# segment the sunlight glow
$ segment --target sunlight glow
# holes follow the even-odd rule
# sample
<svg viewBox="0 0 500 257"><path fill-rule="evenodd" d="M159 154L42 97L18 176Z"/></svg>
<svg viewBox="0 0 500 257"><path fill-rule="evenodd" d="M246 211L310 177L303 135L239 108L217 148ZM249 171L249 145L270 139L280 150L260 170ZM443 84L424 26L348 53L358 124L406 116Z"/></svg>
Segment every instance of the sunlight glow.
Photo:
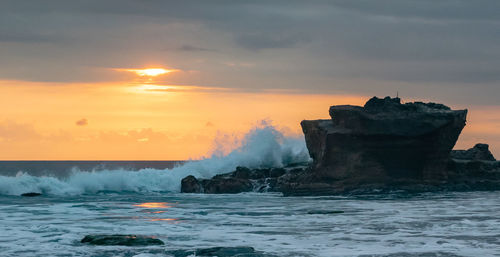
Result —
<svg viewBox="0 0 500 257"><path fill-rule="evenodd" d="M147 203L143 203L134 205L133 206L144 208L170 208L173 206L167 205L170 203L164 202L145 202Z"/></svg>
<svg viewBox="0 0 500 257"><path fill-rule="evenodd" d="M160 94L171 93L194 92L228 92L233 91L232 89L224 88L208 87L204 87L188 85L167 85L149 84L143 83L145 84L138 84L124 89L129 92L139 93Z"/></svg>
<svg viewBox="0 0 500 257"><path fill-rule="evenodd" d="M114 70L121 71L133 72L142 77L144 76L153 77L169 73L174 72L179 70L174 69L154 68L147 68L145 69L116 69Z"/></svg>
<svg viewBox="0 0 500 257"><path fill-rule="evenodd" d="M156 219L151 219L151 221L176 221L179 219L173 218L154 218Z"/></svg>

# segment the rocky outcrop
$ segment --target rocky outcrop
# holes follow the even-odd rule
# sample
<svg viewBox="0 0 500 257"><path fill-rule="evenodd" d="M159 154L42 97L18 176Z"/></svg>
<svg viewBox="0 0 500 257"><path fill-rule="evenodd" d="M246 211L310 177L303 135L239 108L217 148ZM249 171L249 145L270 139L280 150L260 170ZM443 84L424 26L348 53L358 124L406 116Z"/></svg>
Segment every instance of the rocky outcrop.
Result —
<svg viewBox="0 0 500 257"><path fill-rule="evenodd" d="M310 166L293 169L287 168L280 174L271 175L270 170L251 170L239 167L236 171L206 179L199 180L193 177L186 177L182 184L183 192L212 193L234 193L252 191L278 191L286 195L319 195L381 193L398 191L411 192L484 190L500 190L500 165L495 160L485 144L479 144L468 150L459 150L451 152L466 122L467 110L453 110L443 104L415 102L402 104L400 99L387 97L382 99L374 97L363 106L340 105L330 107L330 120L304 120L301 124L305 137L306 144L313 162Z"/></svg>
<svg viewBox="0 0 500 257"><path fill-rule="evenodd" d="M474 147L467 150L453 150L451 153L451 158L453 159L462 160L466 160L473 161L471 160L488 161L497 161L489 150L489 145L480 143L474 146Z"/></svg>
<svg viewBox="0 0 500 257"><path fill-rule="evenodd" d="M131 246L139 246L160 245L164 245L164 242L156 238L151 236L131 235L86 235L81 241L81 243L87 243L93 245L107 245L112 246L110 245Z"/></svg>
<svg viewBox="0 0 500 257"><path fill-rule="evenodd" d="M445 169L450 152L455 144L461 131L465 125L467 110L452 110L444 105L431 103L427 104L419 102L402 104L399 98L387 98L381 99L374 97L367 102L364 107L345 105L330 107L330 120L306 120L301 122L306 141L310 154L314 161L314 167L316 175L328 180L355 179L367 178L370 182L377 178L381 181L385 181L389 178L429 179L447 179Z"/></svg>
<svg viewBox="0 0 500 257"><path fill-rule="evenodd" d="M447 169L450 177L455 186L459 185L467 190L500 190L500 162L496 161L494 157L489 150L489 146L486 144L476 144L474 147L467 150L453 150L451 153Z"/></svg>
<svg viewBox="0 0 500 257"><path fill-rule="evenodd" d="M285 174L294 173L298 171L303 171L307 164L303 164L302 166L295 165L291 167L281 168L257 169L251 169L244 167L237 167L235 171L214 176L210 179L197 179L193 176L188 176L181 180L181 192L186 193L198 193L221 194L233 193L252 192L267 192L278 191L277 186L277 179Z"/></svg>

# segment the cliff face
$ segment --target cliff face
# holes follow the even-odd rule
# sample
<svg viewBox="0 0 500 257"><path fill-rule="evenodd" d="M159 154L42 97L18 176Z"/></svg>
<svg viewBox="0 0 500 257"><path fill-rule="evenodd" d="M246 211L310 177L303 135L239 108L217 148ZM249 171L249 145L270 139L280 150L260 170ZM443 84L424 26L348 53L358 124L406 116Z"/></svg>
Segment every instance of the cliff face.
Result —
<svg viewBox="0 0 500 257"><path fill-rule="evenodd" d="M308 149L314 161L312 171L316 180L333 181L348 179L365 180L371 182L382 182L388 179L436 180L447 179L446 165L451 151L461 131L465 125L467 110L452 110L448 107L440 104L418 102L401 104L399 98L392 98L388 97L381 99L374 97L367 102L364 107L345 105L330 107L331 120L305 120L301 122Z"/></svg>

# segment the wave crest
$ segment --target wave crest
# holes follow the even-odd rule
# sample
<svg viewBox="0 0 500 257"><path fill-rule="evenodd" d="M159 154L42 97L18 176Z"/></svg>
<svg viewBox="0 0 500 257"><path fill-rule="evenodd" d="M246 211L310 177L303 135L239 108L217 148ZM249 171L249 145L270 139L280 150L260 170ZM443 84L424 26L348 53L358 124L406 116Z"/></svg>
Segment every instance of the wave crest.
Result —
<svg viewBox="0 0 500 257"><path fill-rule="evenodd" d="M238 166L245 166L251 168L282 167L294 163L306 162L310 160L303 136L285 136L273 126L265 122L250 130L238 143L238 147L224 155L217 147L211 157L196 161L191 161L170 170L144 169L137 171L115 170L93 171L74 171L69 177L61 178L46 176L33 176L26 173L19 173L14 177L0 176L0 195L18 195L28 192L36 192L53 195L69 195L92 194L104 191L121 192L136 192L140 193L155 192L180 192L180 180L189 175L204 178L208 178L215 175L232 171ZM214 144L221 146L219 141Z"/></svg>

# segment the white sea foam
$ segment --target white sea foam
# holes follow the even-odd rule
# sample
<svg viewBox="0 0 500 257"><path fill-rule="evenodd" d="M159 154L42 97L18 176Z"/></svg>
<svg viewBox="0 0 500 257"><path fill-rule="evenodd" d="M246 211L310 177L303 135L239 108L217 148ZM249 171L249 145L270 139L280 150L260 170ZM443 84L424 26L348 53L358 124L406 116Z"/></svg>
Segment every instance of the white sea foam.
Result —
<svg viewBox="0 0 500 257"><path fill-rule="evenodd" d="M39 177L24 173L18 173L16 177L0 176L0 195L17 195L28 192L38 192L53 195L67 195L90 194L102 191L127 192L178 192L180 188L180 181L188 175L204 178L208 178L218 174L232 171L238 166L244 166L252 168L267 167L281 167L293 163L309 161L309 157L303 137L288 137L271 125L264 123L249 131L241 140L238 147L225 156L216 151L211 157L201 160L188 162L183 165L170 170L143 169L139 171L113 170L98 171L74 171L70 176L63 178L44 176Z"/></svg>

